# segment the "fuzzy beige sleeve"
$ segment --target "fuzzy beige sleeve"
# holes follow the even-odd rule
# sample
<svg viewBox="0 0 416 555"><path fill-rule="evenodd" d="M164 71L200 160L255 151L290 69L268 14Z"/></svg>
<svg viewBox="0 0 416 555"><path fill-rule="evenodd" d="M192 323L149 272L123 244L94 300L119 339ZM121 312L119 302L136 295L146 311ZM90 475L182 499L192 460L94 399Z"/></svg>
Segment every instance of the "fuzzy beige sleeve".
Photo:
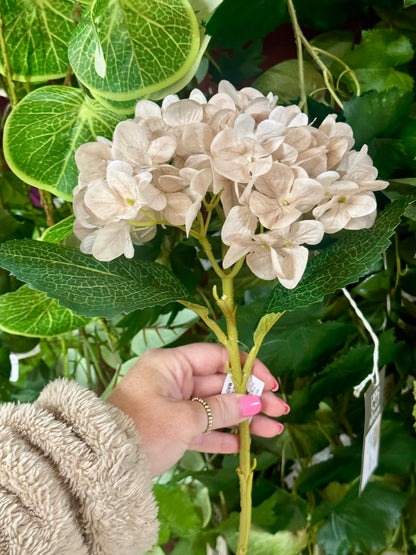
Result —
<svg viewBox="0 0 416 555"><path fill-rule="evenodd" d="M139 446L140 441L132 420L120 410L99 399L92 393L75 382L58 380L47 385L35 403L16 405L9 403L0 406L0 555L11 555L137 555L151 548L156 541L158 529L156 504L152 492L152 482L146 458Z"/></svg>

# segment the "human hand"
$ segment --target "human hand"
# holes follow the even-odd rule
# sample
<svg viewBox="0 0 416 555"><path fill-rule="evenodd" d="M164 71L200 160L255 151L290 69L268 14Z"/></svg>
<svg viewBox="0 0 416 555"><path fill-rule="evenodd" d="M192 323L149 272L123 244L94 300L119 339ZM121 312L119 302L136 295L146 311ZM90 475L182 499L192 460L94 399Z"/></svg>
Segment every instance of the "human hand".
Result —
<svg viewBox="0 0 416 555"><path fill-rule="evenodd" d="M153 477L161 474L178 461L187 449L215 453L234 453L239 451L239 436L219 430L235 426L254 415L250 428L253 434L265 437L272 437L283 432L283 425L268 417L277 417L288 413L290 409L286 403L274 395L278 383L264 364L256 360L253 367L253 373L266 384L261 397L233 394L220 395L226 374L225 363L230 359L227 350L219 344L197 343L170 349L151 349L145 353L123 378L108 397L107 401L124 411L133 419L142 439L142 445L148 456ZM207 435L203 433L207 427L207 412L201 403L190 401L193 396L204 398L211 408L213 416L213 431ZM245 361L247 355L241 352L241 361Z"/></svg>

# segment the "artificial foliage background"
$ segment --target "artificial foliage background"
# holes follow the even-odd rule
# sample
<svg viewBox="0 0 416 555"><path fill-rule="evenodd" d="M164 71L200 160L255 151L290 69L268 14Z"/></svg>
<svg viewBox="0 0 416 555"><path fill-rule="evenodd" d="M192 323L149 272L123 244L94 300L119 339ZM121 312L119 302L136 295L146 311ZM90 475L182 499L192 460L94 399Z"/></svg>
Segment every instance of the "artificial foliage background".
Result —
<svg viewBox="0 0 416 555"><path fill-rule="evenodd" d="M291 406L283 435L271 440L252 438L257 463L253 493L253 526L249 547L249 555L416 553L416 512L414 404L416 313L416 208L412 205L416 184L416 110L414 101L416 66L416 6L412 0L326 0L308 1L258 0L248 3L234 0L140 1L133 7L121 0L35 2L0 0L0 69L4 95L1 99L3 150L0 181L0 400L33 401L46 383L60 375L77 380L104 396L142 353L150 347L214 340L196 314L173 301L193 298L216 312L208 297L216 280L192 239L175 229L159 231L151 242L136 247L135 259L102 263L80 253L72 229L72 190L78 182L74 154L78 146L100 135L110 138L116 124L134 113L134 104L143 97L158 100L173 91L186 98L195 86L211 95L220 79L227 79L238 88L252 83L265 94L272 91L283 105L299 103L316 126L333 111L353 127L357 148L367 144L380 178L391 182L377 197L380 213L373 229L339 233L320 248L298 286L292 291L257 278L246 269L238 274L235 286L241 348L248 351L258 319L267 312L287 311L265 340L259 355L280 382L280 393ZM236 456L207 456L190 452L155 484L161 523L159 543L153 554L196 555L233 553L237 545L239 500ZM353 389L371 370L374 345L340 289L346 285L380 338L380 363L386 370L380 463L364 492L358 496L364 416L364 399L353 396ZM304 83L299 82L299 53L292 30L302 44ZM217 230L213 221L210 231L214 239Z"/></svg>

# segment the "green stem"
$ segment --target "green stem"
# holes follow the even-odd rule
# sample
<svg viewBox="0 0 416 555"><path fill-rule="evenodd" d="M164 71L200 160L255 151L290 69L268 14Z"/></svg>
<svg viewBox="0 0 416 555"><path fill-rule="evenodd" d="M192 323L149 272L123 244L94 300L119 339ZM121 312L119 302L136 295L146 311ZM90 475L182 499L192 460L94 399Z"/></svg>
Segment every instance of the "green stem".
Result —
<svg viewBox="0 0 416 555"><path fill-rule="evenodd" d="M245 388L243 382L240 354L238 339L238 331L236 317L237 308L234 303L233 277L226 275L222 278L223 295L222 295L221 299L216 299L217 303L226 318L228 346L227 347L230 357L231 371L235 388L237 393L245 393Z"/></svg>
<svg viewBox="0 0 416 555"><path fill-rule="evenodd" d="M212 251L212 249L211 245L209 241L205 235L201 236L199 236L198 239L206 254L208 259L210 262L215 272L218 276L222 278L224 276L224 272L223 271L218 264Z"/></svg>
<svg viewBox="0 0 416 555"><path fill-rule="evenodd" d="M287 0L287 5L291 20L296 42L298 63L299 86L300 90L300 100L299 105L300 109L307 113L307 98L305 86L304 68L303 57L302 37L302 33L297 20L296 13L292 0Z"/></svg>
<svg viewBox="0 0 416 555"><path fill-rule="evenodd" d="M9 98L12 109L16 107L18 101L13 80L13 75L12 70L8 56L6 42L4 34L4 23L0 12L0 45L3 59L4 63L4 67L5 77L7 85Z"/></svg>
<svg viewBox="0 0 416 555"><path fill-rule="evenodd" d="M216 334L219 341L225 345L229 354L232 377L236 392L240 394L245 394L247 381L259 349L264 338L267 333L282 314L269 314L261 319L254 335L254 346L251 350L242 370L238 337L237 315L237 308L234 302L234 279L244 263L244 258L238 261L231 270L223 270L216 261L211 245L207 236L207 229L201 216L199 223L198 239L208 258L216 274L220 277L222 284L222 294L220 298L215 285L213 289L213 296L226 321L227 334L225 334L214 320L209 317L207 308L182 301L184 305L196 311L211 330ZM238 473L240 486L240 514L239 537L236 555L246 555L247 551L251 525L253 472L257 461L252 461L250 448L251 442L249 421L246 420L239 425L240 444Z"/></svg>
<svg viewBox="0 0 416 555"><path fill-rule="evenodd" d="M64 376L66 379L70 379L69 367L67 353L67 347L66 343L65 338L61 336L60 340L61 346L61 354L63 362L64 370Z"/></svg>
<svg viewBox="0 0 416 555"><path fill-rule="evenodd" d="M239 466L237 470L239 476L240 490L240 513L239 538L236 555L244 555L247 553L247 549L251 525L253 471L255 467L255 460L252 465L250 448L251 442L249 423L250 422L246 420L239 425L240 444L239 457ZM227 327L227 348L230 356L231 370L236 392L242 394L246 394L246 381L243 376L241 365L240 353L238 341L238 333L236 317L237 308L234 304L233 277L227 275L222 278L223 294L220 300L217 296L217 303L225 316ZM251 372L251 367L249 368L245 365L246 372Z"/></svg>
<svg viewBox="0 0 416 555"><path fill-rule="evenodd" d="M303 33L298 22L295 8L292 0L287 0L288 9L297 44L301 43L319 67L321 69L325 85L333 100L339 105L342 110L343 106L343 103L335 91L332 80L332 76L325 64L321 60L317 52L317 49L312 46L306 38ZM303 81L303 92L301 89L301 102L306 102L306 93ZM299 59L299 66L303 66L303 53ZM298 57L299 55L299 49L298 51ZM327 55L326 51L324 55ZM302 76L303 74L303 68L302 70Z"/></svg>
<svg viewBox="0 0 416 555"><path fill-rule="evenodd" d="M251 441L249 425L249 421L244 421L239 425L240 443L240 451L239 466L237 470L239 476L240 490L240 509L239 538L236 555L245 555L247 552L251 525L252 509L252 495L253 473L256 463L255 459L251 464L251 454L250 449Z"/></svg>
<svg viewBox="0 0 416 555"><path fill-rule="evenodd" d="M314 46L313 49L316 53L321 54L328 57L332 59L341 65L345 68L338 79L339 80L346 73L350 73L353 81L356 88L356 96L360 96L361 92L360 85L357 79L355 72L341 59L337 56L327 51Z"/></svg>
<svg viewBox="0 0 416 555"><path fill-rule="evenodd" d="M53 206L51 193L45 190L39 189L40 197L40 201L45 213L46 217L47 226L51 228L54 224Z"/></svg>
<svg viewBox="0 0 416 555"><path fill-rule="evenodd" d="M101 384L104 389L106 388L108 384L104 377L98 360L93 350L93 349L88 340L87 334L84 330L80 330L80 334L83 339L83 343L89 355L89 360L92 360L93 367L97 377Z"/></svg>

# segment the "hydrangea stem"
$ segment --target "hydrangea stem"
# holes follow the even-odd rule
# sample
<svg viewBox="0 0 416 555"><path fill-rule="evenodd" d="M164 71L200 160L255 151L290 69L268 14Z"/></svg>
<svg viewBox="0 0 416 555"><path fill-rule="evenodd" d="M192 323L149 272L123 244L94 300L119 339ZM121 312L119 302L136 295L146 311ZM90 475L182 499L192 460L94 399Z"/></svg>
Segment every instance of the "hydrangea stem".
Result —
<svg viewBox="0 0 416 555"><path fill-rule="evenodd" d="M230 364L233 381L237 393L245 393L247 380L252 368L253 359L244 365L244 375L241 364L236 313L237 309L234 302L234 278L242 266L243 260L237 263L231 271L224 271L218 264L212 252L212 248L206 235L206 228L201 227L198 239L206 254L216 274L221 278L222 286L222 294L220 298L215 287L213 291L213 296L226 321L227 331L226 338L221 330L217 337L227 348L230 358ZM240 516L239 537L237 551L237 555L246 555L251 525L253 472L255 465L251 463L251 453L250 448L251 442L249 422L245 420L239 427L240 444L238 473L240 486ZM209 319L204 310L196 311L202 316L206 324L217 334L219 325Z"/></svg>
<svg viewBox="0 0 416 555"><path fill-rule="evenodd" d="M253 473L257 461L251 462L251 453L250 448L251 440L248 420L239 425L240 442L239 465L237 471L239 476L240 492L240 512L239 537L236 555L245 555L247 552L251 523L252 505L252 495Z"/></svg>
<svg viewBox="0 0 416 555"><path fill-rule="evenodd" d="M249 425L249 421L245 421L239 425L240 444L238 473L240 486L240 515L239 538L237 550L237 555L246 555L251 525L253 472L255 465L251 463L251 453L250 449L251 441ZM222 276L223 294L221 298L216 300L225 317L227 326L227 346L230 357L231 370L235 387L237 393L245 393L247 377L243 375L241 364L240 353L238 341L238 332L236 316L237 309L234 304L233 277L227 276ZM251 367L245 369L247 375L251 372Z"/></svg>
<svg viewBox="0 0 416 555"><path fill-rule="evenodd" d="M270 314L262 317L254 334L254 344L247 357L243 369L241 362L238 336L237 315L237 307L234 301L234 279L244 263L244 257L229 270L223 270L219 265L212 251L211 245L207 236L207 229L201 217L199 224L199 230L196 235L210 262L215 273L220 277L222 284L222 296L218 295L216 287L213 288L213 296L218 306L225 317L227 330L225 334L215 321L208 316L208 310L204 307L184 301L182 303L197 312L203 320L216 335L219 341L227 348L230 359L230 367L236 392L242 394L246 393L247 380L251 373L254 362L264 338L267 333L282 314ZM252 462L250 427L249 421L245 421L239 425L240 444L238 473L240 488L240 519L238 544L236 554L243 555L247 553L251 525L253 473L256 465L255 458Z"/></svg>

